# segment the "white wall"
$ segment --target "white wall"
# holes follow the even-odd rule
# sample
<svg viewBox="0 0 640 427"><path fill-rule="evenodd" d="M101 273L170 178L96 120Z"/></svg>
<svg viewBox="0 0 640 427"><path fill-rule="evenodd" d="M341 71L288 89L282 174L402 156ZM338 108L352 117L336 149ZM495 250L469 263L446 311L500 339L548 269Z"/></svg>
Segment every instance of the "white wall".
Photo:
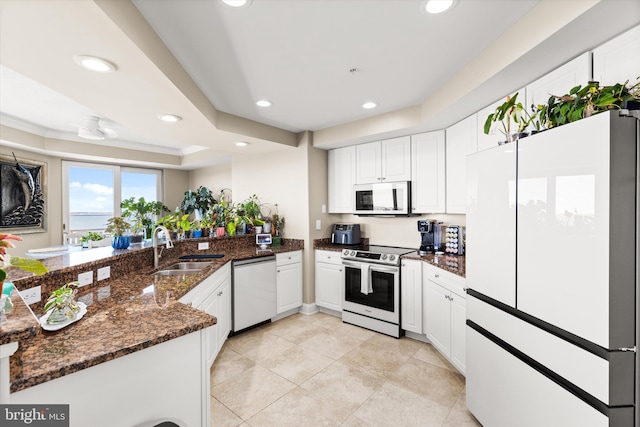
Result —
<svg viewBox="0 0 640 427"><path fill-rule="evenodd" d="M219 192L224 189L232 189L232 166L230 161L225 163L198 169L191 171L189 175L189 188L193 190L197 189L200 185L205 186L212 190L214 196L218 201L219 197Z"/></svg>

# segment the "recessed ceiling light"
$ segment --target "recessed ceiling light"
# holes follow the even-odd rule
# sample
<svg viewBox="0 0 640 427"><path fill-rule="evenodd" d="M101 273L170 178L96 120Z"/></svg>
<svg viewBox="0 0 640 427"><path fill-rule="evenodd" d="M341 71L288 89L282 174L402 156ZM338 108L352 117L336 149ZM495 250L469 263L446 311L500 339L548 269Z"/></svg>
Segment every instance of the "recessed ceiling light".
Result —
<svg viewBox="0 0 640 427"><path fill-rule="evenodd" d="M246 7L250 6L252 1L253 0L222 0L226 5L237 8Z"/></svg>
<svg viewBox="0 0 640 427"><path fill-rule="evenodd" d="M165 122L173 123L182 120L182 117L176 115L170 114L161 114L157 116L159 119Z"/></svg>
<svg viewBox="0 0 640 427"><path fill-rule="evenodd" d="M260 106L261 107L269 107L273 104L271 103L273 102L263 99L256 101L256 105Z"/></svg>
<svg viewBox="0 0 640 427"><path fill-rule="evenodd" d="M86 69L89 70L102 73L109 73L113 72L117 69L116 65L104 59L92 56L86 55L75 55L73 58L76 63Z"/></svg>
<svg viewBox="0 0 640 427"><path fill-rule="evenodd" d="M454 4L455 0L425 0L422 4L421 9L430 14L439 14L451 9Z"/></svg>
<svg viewBox="0 0 640 427"><path fill-rule="evenodd" d="M249 145L249 143L247 142L241 141L237 141L239 142L235 142L235 145L238 147L245 147Z"/></svg>
<svg viewBox="0 0 640 427"><path fill-rule="evenodd" d="M377 105L375 102L371 102L371 101L369 102L365 102L362 106L362 108L367 109L372 109L378 106Z"/></svg>

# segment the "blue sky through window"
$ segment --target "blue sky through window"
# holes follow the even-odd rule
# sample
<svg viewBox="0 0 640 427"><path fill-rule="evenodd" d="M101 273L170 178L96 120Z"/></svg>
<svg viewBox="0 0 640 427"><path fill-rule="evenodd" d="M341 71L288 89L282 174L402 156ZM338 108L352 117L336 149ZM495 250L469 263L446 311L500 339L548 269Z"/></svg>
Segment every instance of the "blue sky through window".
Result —
<svg viewBox="0 0 640 427"><path fill-rule="evenodd" d="M114 208L114 179L113 170L92 168L69 167L69 210L70 214L84 212L103 213L113 216Z"/></svg>

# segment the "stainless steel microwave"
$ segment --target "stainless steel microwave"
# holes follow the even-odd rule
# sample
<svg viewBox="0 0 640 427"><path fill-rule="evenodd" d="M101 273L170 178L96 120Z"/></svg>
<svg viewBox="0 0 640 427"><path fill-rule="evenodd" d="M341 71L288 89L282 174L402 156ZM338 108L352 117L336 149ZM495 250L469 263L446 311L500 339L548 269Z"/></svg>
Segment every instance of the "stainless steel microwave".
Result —
<svg viewBox="0 0 640 427"><path fill-rule="evenodd" d="M409 215L411 211L410 203L411 199L411 185L410 181L402 181L400 182L372 183L373 184L358 184L354 185L354 206L356 215Z"/></svg>

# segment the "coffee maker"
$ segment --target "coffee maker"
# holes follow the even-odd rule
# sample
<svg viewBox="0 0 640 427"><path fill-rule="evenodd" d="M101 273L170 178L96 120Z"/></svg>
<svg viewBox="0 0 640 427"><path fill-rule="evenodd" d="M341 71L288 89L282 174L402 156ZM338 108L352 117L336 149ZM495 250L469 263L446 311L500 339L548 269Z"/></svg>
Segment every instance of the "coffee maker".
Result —
<svg viewBox="0 0 640 427"><path fill-rule="evenodd" d="M421 234L421 245L419 249L419 255L425 255L428 253L432 253L441 251L441 223L434 220L417 220L417 226L418 230Z"/></svg>

